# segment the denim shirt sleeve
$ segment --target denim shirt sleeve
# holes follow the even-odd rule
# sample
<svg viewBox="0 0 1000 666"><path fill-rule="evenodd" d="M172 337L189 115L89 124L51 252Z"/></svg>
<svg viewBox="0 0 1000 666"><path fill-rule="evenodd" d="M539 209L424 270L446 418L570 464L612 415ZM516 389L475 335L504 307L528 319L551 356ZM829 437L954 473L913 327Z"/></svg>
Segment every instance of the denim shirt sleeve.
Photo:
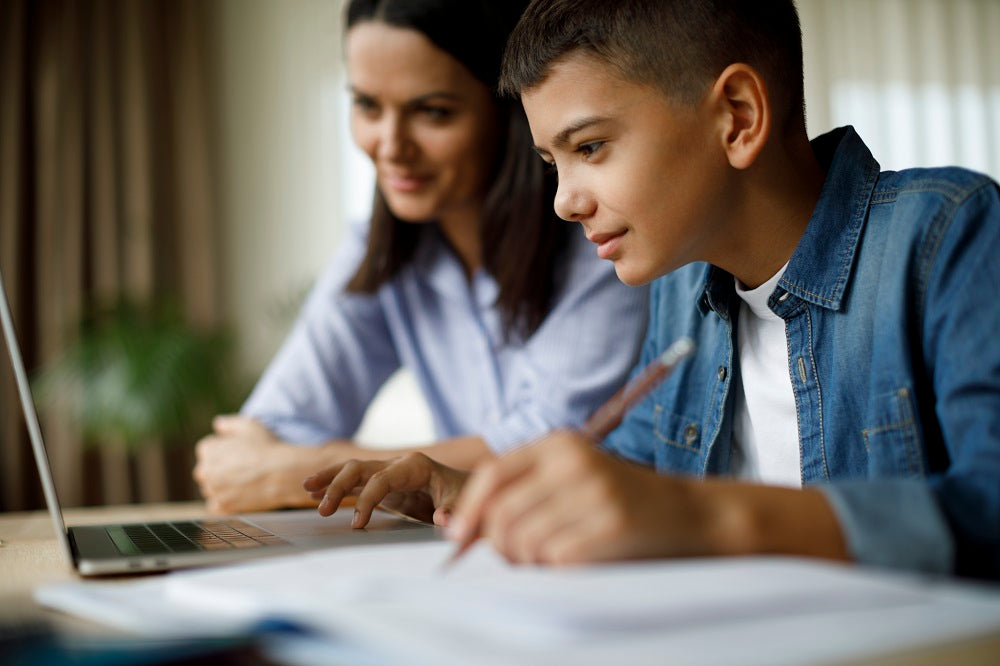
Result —
<svg viewBox="0 0 1000 666"><path fill-rule="evenodd" d="M283 440L299 444L320 444L332 439L351 437L360 424L367 406L381 385L400 364L377 295L344 293L344 288L364 254L367 226L352 224L347 228L345 238L308 296L293 328L241 409L242 414L259 420Z"/></svg>
<svg viewBox="0 0 1000 666"><path fill-rule="evenodd" d="M920 326L909 335L919 337L922 366L928 369L934 397L933 413L921 413L922 430L939 430L948 460L924 479L878 479L834 482L823 489L840 521L851 554L860 562L944 573L1000 578L1000 337L1000 306L996 300L1000 290L1000 205L996 183L984 182L955 207L954 215L941 215L929 226L920 244L916 261L914 321Z"/></svg>
<svg viewBox="0 0 1000 666"><path fill-rule="evenodd" d="M854 560L863 564L944 574L951 573L954 568L954 544L947 522L934 494L925 482L905 479L886 479L875 482L867 480L840 481L820 488L836 514L849 551Z"/></svg>

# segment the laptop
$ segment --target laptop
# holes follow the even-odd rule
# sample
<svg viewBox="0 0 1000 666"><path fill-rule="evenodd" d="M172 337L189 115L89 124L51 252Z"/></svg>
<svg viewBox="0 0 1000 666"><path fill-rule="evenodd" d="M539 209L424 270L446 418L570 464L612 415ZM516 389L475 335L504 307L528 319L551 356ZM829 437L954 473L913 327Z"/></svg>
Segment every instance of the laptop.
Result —
<svg viewBox="0 0 1000 666"><path fill-rule="evenodd" d="M83 576L152 572L223 563L267 555L287 554L300 550L344 546L442 539L440 531L433 526L380 510L373 514L371 523L362 531L350 528L352 512L344 511L325 519L312 509L254 513L201 520L162 520L146 523L66 526L59 502L21 354L3 281L0 273L0 318L13 372L45 498L60 546L77 572Z"/></svg>

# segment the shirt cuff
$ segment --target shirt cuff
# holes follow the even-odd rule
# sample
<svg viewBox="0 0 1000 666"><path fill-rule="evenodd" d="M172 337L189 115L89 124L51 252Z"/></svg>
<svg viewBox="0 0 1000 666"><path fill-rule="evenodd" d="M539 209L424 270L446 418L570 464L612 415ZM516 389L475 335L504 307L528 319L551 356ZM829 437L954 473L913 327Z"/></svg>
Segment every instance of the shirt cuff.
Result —
<svg viewBox="0 0 1000 666"><path fill-rule="evenodd" d="M857 563L938 574L950 574L954 572L955 554L954 539L934 495L925 482L907 479L887 479L874 481L844 481L815 487L825 495L839 521L849 552Z"/></svg>

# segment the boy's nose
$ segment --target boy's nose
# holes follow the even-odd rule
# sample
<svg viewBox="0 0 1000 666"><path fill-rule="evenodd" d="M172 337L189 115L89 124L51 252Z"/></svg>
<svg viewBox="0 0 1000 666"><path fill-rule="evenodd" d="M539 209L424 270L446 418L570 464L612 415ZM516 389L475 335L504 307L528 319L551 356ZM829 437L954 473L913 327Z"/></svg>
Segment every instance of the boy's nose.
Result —
<svg viewBox="0 0 1000 666"><path fill-rule="evenodd" d="M580 188L575 186L567 179L560 178L554 201L554 208L557 215L561 218L568 221L581 221L592 213L594 208L594 200Z"/></svg>

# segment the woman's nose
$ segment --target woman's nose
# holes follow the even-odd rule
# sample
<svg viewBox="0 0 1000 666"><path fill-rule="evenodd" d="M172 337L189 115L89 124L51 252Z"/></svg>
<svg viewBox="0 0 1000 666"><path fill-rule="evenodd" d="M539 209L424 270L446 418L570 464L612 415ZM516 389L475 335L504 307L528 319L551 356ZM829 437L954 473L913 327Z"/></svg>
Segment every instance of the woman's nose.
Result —
<svg viewBox="0 0 1000 666"><path fill-rule="evenodd" d="M403 120L399 117L387 114L380 125L379 131L377 156L382 159L392 161L404 160L413 150Z"/></svg>

